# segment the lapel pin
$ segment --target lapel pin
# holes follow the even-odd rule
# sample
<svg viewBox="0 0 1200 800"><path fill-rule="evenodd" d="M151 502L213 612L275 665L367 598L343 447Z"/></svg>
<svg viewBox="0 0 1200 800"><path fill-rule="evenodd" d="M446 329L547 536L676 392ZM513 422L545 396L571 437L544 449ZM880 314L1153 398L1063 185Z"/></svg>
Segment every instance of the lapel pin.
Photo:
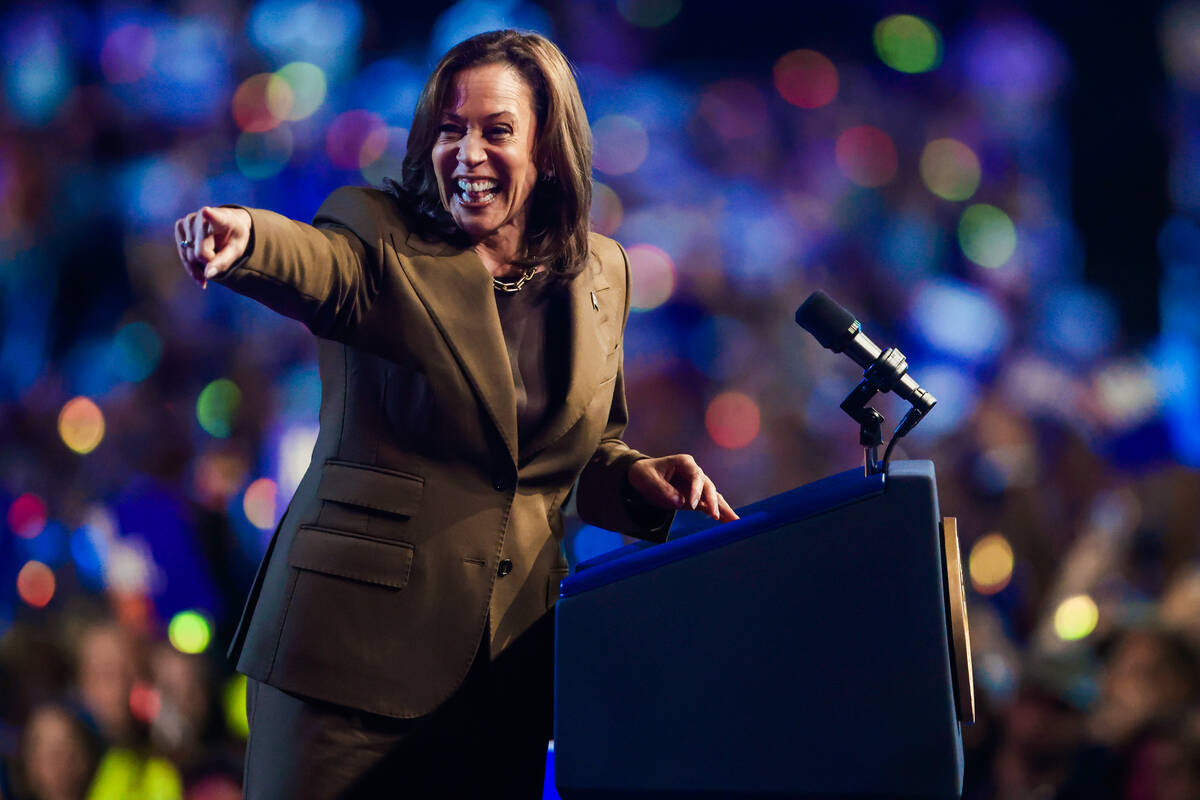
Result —
<svg viewBox="0 0 1200 800"><path fill-rule="evenodd" d="M599 310L597 298L595 292L591 290L590 294L591 300L594 310L598 311Z"/></svg>

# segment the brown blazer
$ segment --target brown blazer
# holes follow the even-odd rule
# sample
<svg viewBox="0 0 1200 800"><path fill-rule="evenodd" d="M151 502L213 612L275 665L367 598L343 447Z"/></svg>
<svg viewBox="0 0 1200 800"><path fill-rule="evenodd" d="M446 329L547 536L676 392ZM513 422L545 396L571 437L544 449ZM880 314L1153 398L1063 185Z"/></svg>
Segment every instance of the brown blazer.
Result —
<svg viewBox="0 0 1200 800"><path fill-rule="evenodd" d="M493 655L500 652L554 604L567 567L561 552L563 503L578 479L578 513L589 523L645 538L664 537L670 514L652 529L637 524L618 498L628 465L642 456L619 440L627 421L622 372L622 335L629 308L629 268L619 244L593 233L591 263L570 283L569 324L551 334L570 339L569 386L565 403L518 460L515 391L490 277L475 253L411 235L393 197L377 190L346 186L329 195L310 226L265 210L249 209L253 221L250 251L217 281L305 324L318 337L322 395L319 432L311 463L271 541L229 651L241 672L288 692L402 719L427 714L450 696L462 682L486 630Z"/></svg>

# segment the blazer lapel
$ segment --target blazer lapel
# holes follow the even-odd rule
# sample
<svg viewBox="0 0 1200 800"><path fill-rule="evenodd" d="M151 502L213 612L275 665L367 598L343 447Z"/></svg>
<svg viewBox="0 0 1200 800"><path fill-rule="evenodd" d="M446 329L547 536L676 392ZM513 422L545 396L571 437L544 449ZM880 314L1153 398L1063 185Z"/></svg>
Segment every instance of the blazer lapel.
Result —
<svg viewBox="0 0 1200 800"><path fill-rule="evenodd" d="M448 244L428 242L411 233L405 243L410 250L428 255L415 255L398 259L407 276L497 428L515 464L518 453L515 390L509 359L488 273L472 250L461 250Z"/></svg>
<svg viewBox="0 0 1200 800"><path fill-rule="evenodd" d="M596 393L602 377L604 360L616 342L614 330L619 324L621 309L612 309L608 282L598 269L599 263L593 252L593 263L574 278L569 287L568 312L564 334L569 338L568 389L563 407L522 449L522 463L526 463L576 425Z"/></svg>

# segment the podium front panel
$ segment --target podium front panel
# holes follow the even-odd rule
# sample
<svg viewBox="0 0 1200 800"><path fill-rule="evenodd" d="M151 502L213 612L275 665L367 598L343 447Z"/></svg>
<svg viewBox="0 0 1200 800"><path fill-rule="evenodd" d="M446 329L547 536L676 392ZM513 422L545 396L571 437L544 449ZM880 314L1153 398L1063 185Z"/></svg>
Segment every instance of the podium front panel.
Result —
<svg viewBox="0 0 1200 800"><path fill-rule="evenodd" d="M932 463L898 462L885 478L847 472L739 510L743 521L714 527L652 547L634 546L565 580L557 613L555 742L557 784L562 797L665 797L954 798L961 792L963 757L947 619L944 557Z"/></svg>

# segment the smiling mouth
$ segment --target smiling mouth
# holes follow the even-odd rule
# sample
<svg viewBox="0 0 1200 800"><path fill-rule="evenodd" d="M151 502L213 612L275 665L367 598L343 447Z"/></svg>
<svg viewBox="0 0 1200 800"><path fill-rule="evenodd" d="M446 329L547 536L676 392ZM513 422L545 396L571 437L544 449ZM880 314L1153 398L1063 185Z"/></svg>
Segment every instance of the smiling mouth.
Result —
<svg viewBox="0 0 1200 800"><path fill-rule="evenodd" d="M455 194L462 205L474 207L487 205L496 197L499 188L498 181L486 179L469 180L458 179Z"/></svg>

